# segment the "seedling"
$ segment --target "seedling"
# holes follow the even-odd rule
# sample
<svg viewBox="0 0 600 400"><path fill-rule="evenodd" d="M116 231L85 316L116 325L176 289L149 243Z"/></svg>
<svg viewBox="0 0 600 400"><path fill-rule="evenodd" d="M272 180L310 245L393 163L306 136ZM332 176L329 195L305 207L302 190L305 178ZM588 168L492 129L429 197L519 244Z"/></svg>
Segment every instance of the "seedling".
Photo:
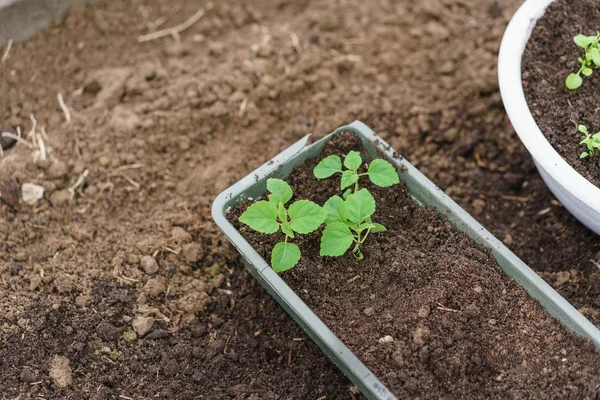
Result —
<svg viewBox="0 0 600 400"><path fill-rule="evenodd" d="M324 208L328 214L326 221L327 225L323 232L321 240L320 251L320 256L341 256L354 244L352 251L354 255L358 260L362 260L364 257L359 246L366 240L370 233L382 232L387 230L383 225L372 222L371 217L375 210L375 201L373 197L367 189L363 188L351 194L344 200L338 196L333 196L325 203Z"/></svg>
<svg viewBox="0 0 600 400"><path fill-rule="evenodd" d="M331 155L325 158L315 166L313 172L316 178L321 179L328 178L337 173L341 173L341 179L340 190L347 189L354 184L354 190L349 189L345 191L343 197L347 198L350 193L359 191L359 178L363 176L368 176L371 182L376 185L382 187L387 187L399 183L399 177L393 166L385 160L381 159L376 159L371 162L368 167L367 172L358 174L358 171L361 166L363 161L359 152L352 150L344 158L343 166L347 169L342 170L342 163L340 157L336 155Z"/></svg>
<svg viewBox="0 0 600 400"><path fill-rule="evenodd" d="M571 90L575 90L581 86L583 82L583 79L581 75L590 76L593 72L592 66L597 70L600 66L600 32L597 32L597 34L592 36L586 36L582 34L576 35L573 39L576 45L584 49L585 53L584 57L579 57L578 61L580 64L580 69L575 73L570 73L566 79L565 83L567 88Z"/></svg>
<svg viewBox="0 0 600 400"><path fill-rule="evenodd" d="M239 221L259 232L267 234L275 234L281 229L285 236L285 241L277 243L274 247L271 254L271 267L277 272L282 272L292 268L300 261L301 253L297 244L289 243L287 239L295 239L295 233L306 234L313 232L324 222L328 214L322 207L309 200L297 200L286 209L285 204L291 200L293 193L291 187L283 180L271 178L267 180L267 188L270 193L267 200L262 200L254 203L239 217Z"/></svg>
<svg viewBox="0 0 600 400"><path fill-rule="evenodd" d="M578 125L578 131L582 133L586 136L579 144L585 144L587 147L587 151L582 152L580 156L581 159L594 157L596 151L600 151L600 131L594 134L590 134L586 126L584 125Z"/></svg>

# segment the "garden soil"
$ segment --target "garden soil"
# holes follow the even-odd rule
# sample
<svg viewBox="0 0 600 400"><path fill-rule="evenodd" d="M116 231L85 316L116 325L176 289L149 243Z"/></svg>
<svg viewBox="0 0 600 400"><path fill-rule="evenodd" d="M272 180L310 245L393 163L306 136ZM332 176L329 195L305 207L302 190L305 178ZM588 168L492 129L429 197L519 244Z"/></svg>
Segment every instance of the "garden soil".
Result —
<svg viewBox="0 0 600 400"><path fill-rule="evenodd" d="M579 144L585 136L577 130L579 124L586 125L592 135L600 130L600 97L597 89L600 84L600 74L594 73L589 77L583 77L583 85L573 92L567 89L564 82L569 73L579 71L580 65L577 59L586 53L573 42L573 37L578 34L595 35L600 21L600 8L595 0L558 0L551 4L534 29L523 56L523 86L527 101L542 132L563 158L585 178L600 188L600 157L580 160L579 155L588 148Z"/></svg>
<svg viewBox="0 0 600 400"><path fill-rule="evenodd" d="M294 269L282 274L283 279L332 330L398 398L414 398L426 393L429 398L533 398L543 392L547 398L593 398L600 395L600 356L593 344L567 334L560 323L544 311L538 302L527 295L526 291L502 271L490 251L476 244L433 209L421 207L404 186L376 187L365 177L358 182L373 194L376 204L373 221L387 226L387 232L370 234L361 247L364 259L358 262L350 250L340 257L319 257L322 228L308 235L298 235L292 240L300 247L302 258ZM340 174L324 180L315 179L313 167L330 154L341 156L352 150L362 151L359 138L347 132L330 141L319 156L296 168L287 178L294 194L292 200L307 199L323 205L333 195L340 195ZM268 235L257 232L239 222L238 217L252 203L245 203L231 212L229 219L267 261L274 246L285 238L283 233ZM367 172L364 166L358 173ZM370 162L364 151L363 158Z"/></svg>
<svg viewBox="0 0 600 400"><path fill-rule="evenodd" d="M252 279L210 218L210 205L218 193L309 132L318 138L355 119L362 119L479 220L596 324L600 324L599 240L576 221L549 193L504 115L496 77L496 53L506 23L519 4L517 0L430 0L418 2L305 1L263 0L221 2L148 0L92 1L77 7L35 38L2 50L0 69L0 128L19 128L30 145L33 120L47 156L21 142L4 151L0 167L0 398L42 398L315 399L359 399L353 386ZM140 35L181 24L202 8L206 12L184 32L142 42ZM43 198L30 205L21 200L25 182L43 187ZM63 97L70 121L57 100Z"/></svg>

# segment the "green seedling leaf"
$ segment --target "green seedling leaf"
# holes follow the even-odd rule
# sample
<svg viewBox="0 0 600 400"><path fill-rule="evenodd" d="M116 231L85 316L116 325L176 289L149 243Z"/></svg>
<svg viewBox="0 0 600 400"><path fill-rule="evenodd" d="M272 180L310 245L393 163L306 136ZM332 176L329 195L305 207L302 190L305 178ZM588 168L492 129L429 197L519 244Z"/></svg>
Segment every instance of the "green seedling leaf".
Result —
<svg viewBox="0 0 600 400"><path fill-rule="evenodd" d="M352 171L347 170L342 172L342 174L340 190L343 190L350 186L354 184L358 181L358 175Z"/></svg>
<svg viewBox="0 0 600 400"><path fill-rule="evenodd" d="M360 166L362 163L362 158L359 152L351 150L345 157L344 162L344 166L350 170L355 171L357 171Z"/></svg>
<svg viewBox="0 0 600 400"><path fill-rule="evenodd" d="M592 37L592 39L589 37L582 34L577 34L573 39L576 45L580 47L585 49L586 48L592 43L595 37Z"/></svg>
<svg viewBox="0 0 600 400"><path fill-rule="evenodd" d="M368 190L363 188L357 192L350 195L346 201L346 205L348 209L348 219L353 222L360 224L373 214L375 210L375 200Z"/></svg>
<svg viewBox="0 0 600 400"><path fill-rule="evenodd" d="M565 83L567 88L571 90L574 90L578 88L582 85L583 80L580 75L579 75L575 73L570 73L566 79Z"/></svg>
<svg viewBox="0 0 600 400"><path fill-rule="evenodd" d="M364 231L364 230L373 228L374 226L374 224L369 222L366 222L359 225L357 230L360 232Z"/></svg>
<svg viewBox="0 0 600 400"><path fill-rule="evenodd" d="M371 230L372 233L375 233L387 231L387 228L383 225L377 223L373 223L374 226L373 227Z"/></svg>
<svg viewBox="0 0 600 400"><path fill-rule="evenodd" d="M600 49L596 48L592 48L590 51L591 57L592 55L592 60L594 64L596 67L600 67Z"/></svg>
<svg viewBox="0 0 600 400"><path fill-rule="evenodd" d="M287 221L287 211L285 208L285 207L282 202L279 202L277 214L280 221L283 222Z"/></svg>
<svg viewBox="0 0 600 400"><path fill-rule="evenodd" d="M341 256L347 251L354 241L354 237L348 226L341 222L332 222L324 228L320 246L320 256Z"/></svg>
<svg viewBox="0 0 600 400"><path fill-rule="evenodd" d="M348 214L348 211L344 200L338 196L333 196L324 204L323 208L327 211L328 215L325 221L328 224L332 222L346 222Z"/></svg>
<svg viewBox="0 0 600 400"><path fill-rule="evenodd" d="M583 71L581 71L584 76L590 76L593 72L592 68L586 67L581 70Z"/></svg>
<svg viewBox="0 0 600 400"><path fill-rule="evenodd" d="M584 125L578 125L578 131L584 134L585 138L579 142L580 145L585 143L587 151L582 152L579 157L582 159L590 157L594 157L596 151L600 151L600 131L592 135L589 132L588 128Z"/></svg>
<svg viewBox="0 0 600 400"><path fill-rule="evenodd" d="M271 194L268 196L270 201L277 205L281 202L285 205L292 197L292 190L288 183L280 179L272 178L267 180L267 188Z"/></svg>
<svg viewBox="0 0 600 400"><path fill-rule="evenodd" d="M302 234L306 234L314 231L324 222L328 215L327 211L322 208L322 207L311 201L305 200L299 200L290 205L288 212L290 220L290 226L294 231Z"/></svg>
<svg viewBox="0 0 600 400"><path fill-rule="evenodd" d="M397 173L392 164L385 160L381 159L374 159L370 164L367 172L371 182L378 186L384 187L388 187L399 183L399 178Z"/></svg>
<svg viewBox="0 0 600 400"><path fill-rule="evenodd" d="M342 165L340 157L336 155L330 155L317 164L314 169L313 172L316 178L320 179L324 179L329 177L338 172L342 172Z"/></svg>
<svg viewBox="0 0 600 400"><path fill-rule="evenodd" d="M248 208L239 218L240 221L258 232L270 234L279 231L279 224L277 221L277 213L278 211L276 205L268 201L263 200L252 204Z"/></svg>
<svg viewBox="0 0 600 400"><path fill-rule="evenodd" d="M290 269L294 267L298 262L301 256L301 252L297 245L290 243L284 242L280 242L274 246L271 256L271 264L274 271L279 273Z"/></svg>
<svg viewBox="0 0 600 400"><path fill-rule="evenodd" d="M290 238L295 238L295 236L293 230L292 230L289 222L285 222L281 223L281 229L284 234Z"/></svg>

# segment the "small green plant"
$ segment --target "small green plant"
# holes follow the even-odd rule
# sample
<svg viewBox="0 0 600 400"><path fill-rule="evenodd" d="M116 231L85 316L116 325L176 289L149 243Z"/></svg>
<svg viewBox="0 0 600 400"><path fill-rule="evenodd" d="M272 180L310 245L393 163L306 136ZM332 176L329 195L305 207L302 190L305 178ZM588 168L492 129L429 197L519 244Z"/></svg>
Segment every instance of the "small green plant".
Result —
<svg viewBox="0 0 600 400"><path fill-rule="evenodd" d="M392 165L384 159L376 159L371 162L368 167L367 172L358 174L358 171L363 161L359 152L352 150L344 158L343 166L347 169L342 170L342 162L339 156L335 155L331 155L325 158L315 166L313 172L316 178L321 179L328 178L337 173L341 173L341 179L340 190L347 189L354 184L354 190L350 189L345 191L343 197L347 198L350 193L359 191L359 178L363 176L368 176L372 183L378 186L387 187L398 183L399 179L397 173Z"/></svg>
<svg viewBox="0 0 600 400"><path fill-rule="evenodd" d="M333 196L325 203L324 208L328 214L326 221L326 225L321 239L320 252L320 256L341 256L354 244L352 251L354 255L358 260L362 260L364 257L359 246L366 240L370 233L387 231L384 225L372 222L371 217L374 212L376 207L374 198L367 189L363 188L351 194L344 200L338 196Z"/></svg>
<svg viewBox="0 0 600 400"><path fill-rule="evenodd" d="M254 203L239 217L239 221L260 233L273 234L281 230L285 235L285 241L277 243L274 247L271 254L271 266L277 272L282 272L292 268L300 261L301 253L297 244L289 243L287 239L294 239L295 233L308 234L318 229L328 216L327 211L312 201L306 200L297 200L286 209L285 204L291 200L293 193L289 185L283 180L271 178L267 180L267 188L270 193L267 200L262 200Z"/></svg>
<svg viewBox="0 0 600 400"><path fill-rule="evenodd" d="M597 32L597 34L592 36L588 36L581 34L576 35L573 39L576 45L584 49L585 53L584 57L579 57L578 61L580 64L580 69L575 73L570 73L567 77L565 82L567 89L574 90L581 86L583 82L583 79L581 75L590 76L593 72L592 66L597 70L600 66L600 32Z"/></svg>
<svg viewBox="0 0 600 400"><path fill-rule="evenodd" d="M313 174L319 179L324 179L332 176L337 173L341 173L340 190L344 191L342 197L333 196L325 203L324 208L328 214L324 231L321 239L320 256L342 256L354 244L352 251L357 260L362 260L364 256L360 247L371 233L386 231L385 226L375 223L370 219L376 207L374 198L366 188L359 189L359 178L367 175L372 183L381 187L388 187L399 183L399 177L392 164L382 159L375 159L369 165L365 173L358 172L363 162L361 155L356 151L350 151L344 158L343 167L347 168L342 170L342 162L339 156L331 155L325 158L314 167Z"/></svg>
<svg viewBox="0 0 600 400"><path fill-rule="evenodd" d="M600 151L600 131L594 134L590 134L586 126L584 125L578 125L578 131L584 134L585 138L579 143L587 145L587 151L582 152L580 156L581 159L594 157L596 151Z"/></svg>

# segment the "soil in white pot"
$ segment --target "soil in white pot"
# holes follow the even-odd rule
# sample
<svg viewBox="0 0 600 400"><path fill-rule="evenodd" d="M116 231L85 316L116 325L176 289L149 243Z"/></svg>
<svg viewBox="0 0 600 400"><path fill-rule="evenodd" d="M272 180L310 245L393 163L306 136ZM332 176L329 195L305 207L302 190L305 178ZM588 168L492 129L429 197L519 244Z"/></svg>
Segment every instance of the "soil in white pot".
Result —
<svg viewBox="0 0 600 400"><path fill-rule="evenodd" d="M537 23L527 44L522 61L524 93L535 120L543 133L551 144L566 161L587 180L600 188L600 152L596 152L595 158L579 159L580 154L587 149L584 145L579 144L585 136L576 129L579 124L585 124L592 133L600 131L600 70L596 70L590 77L583 77L583 85L575 90L566 89L565 78L572 72L577 72L579 68L578 57L583 57L585 51L574 43L573 38L576 34L593 35L600 30L600 5L597 0L556 0L548 8L543 16Z"/></svg>

